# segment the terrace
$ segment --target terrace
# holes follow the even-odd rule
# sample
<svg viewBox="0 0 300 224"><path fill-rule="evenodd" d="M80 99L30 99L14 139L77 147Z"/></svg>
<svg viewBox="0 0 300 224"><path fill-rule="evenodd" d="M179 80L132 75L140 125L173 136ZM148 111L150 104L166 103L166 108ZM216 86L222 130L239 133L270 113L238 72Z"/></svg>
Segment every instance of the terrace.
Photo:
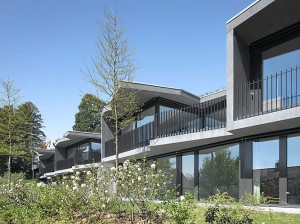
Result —
<svg viewBox="0 0 300 224"><path fill-rule="evenodd" d="M226 127L226 96L222 96L202 103L194 104L191 106L186 106L162 112L154 115L154 121L153 121L120 135L118 139L119 143L119 152L122 153L138 148L150 145L150 141L155 139L187 134L222 128ZM105 142L105 157L115 155L115 139L113 138Z"/></svg>

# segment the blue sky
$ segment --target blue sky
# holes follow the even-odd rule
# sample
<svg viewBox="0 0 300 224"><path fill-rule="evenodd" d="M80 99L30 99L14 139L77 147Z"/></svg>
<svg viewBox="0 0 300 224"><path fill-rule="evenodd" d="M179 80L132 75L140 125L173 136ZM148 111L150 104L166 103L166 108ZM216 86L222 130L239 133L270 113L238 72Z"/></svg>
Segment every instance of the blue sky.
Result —
<svg viewBox="0 0 300 224"><path fill-rule="evenodd" d="M226 21L255 1L253 0L136 0L116 0L112 1L84 0L0 0L0 78L5 80L9 77L15 81L15 87L21 89L22 101L32 101L39 109L44 120L44 131L48 139L54 141L63 135L66 131L71 130L74 123L74 117L83 93L94 92L94 88L85 80L82 72L85 68L85 63L89 66L91 62L90 58L96 55L96 40L100 33L97 23L102 18L104 6L113 8L122 19L123 27L127 30L126 35L129 39L129 43L136 51L135 60L141 68L135 73L134 81L181 88L197 95L203 94L225 86L226 82Z"/></svg>

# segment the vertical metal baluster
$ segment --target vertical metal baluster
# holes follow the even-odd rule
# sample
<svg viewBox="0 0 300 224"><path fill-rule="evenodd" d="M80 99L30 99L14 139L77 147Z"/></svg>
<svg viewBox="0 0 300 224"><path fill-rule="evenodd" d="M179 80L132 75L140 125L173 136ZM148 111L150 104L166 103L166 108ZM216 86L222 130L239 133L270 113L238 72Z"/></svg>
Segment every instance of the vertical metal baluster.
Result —
<svg viewBox="0 0 300 224"><path fill-rule="evenodd" d="M278 76L276 71L275 77L276 79L275 78L275 83L276 93L275 91L276 95L276 100L275 104L276 102L275 106L275 108L276 106L275 111L277 111L277 107L278 107L277 103L278 99L278 93L277 86L278 84L277 80Z"/></svg>
<svg viewBox="0 0 300 224"><path fill-rule="evenodd" d="M291 92L290 90L291 94L290 96L291 100L290 102L291 104L291 109L293 107L293 103L291 102L293 102L293 98L292 87L292 82L293 84L292 79L292 66L290 71L291 75L290 74L291 78L291 81L290 79L291 85Z"/></svg>
<svg viewBox="0 0 300 224"><path fill-rule="evenodd" d="M270 82L271 80L271 85L270 89L271 91L270 96L271 100L270 104L271 108L270 106L271 109L271 113L273 110L273 105L272 100L273 102L273 97L271 96L273 96L272 92L273 92L272 84L273 80L273 76L271 73L271 77L270 80L271 78Z"/></svg>
<svg viewBox="0 0 300 224"><path fill-rule="evenodd" d="M281 108L280 109L282 110L283 97L282 88L282 70L280 75L281 79L281 85L280 83L281 87L281 93L280 91L281 97Z"/></svg>
<svg viewBox="0 0 300 224"><path fill-rule="evenodd" d="M298 81L298 76L297 78L298 74L298 68L296 65L296 106L298 106L298 86L297 81L298 83L297 79Z"/></svg>
<svg viewBox="0 0 300 224"><path fill-rule="evenodd" d="M237 107L236 105L237 111L236 110L237 114L236 114L238 121L240 119L239 114L240 100L240 85L237 85Z"/></svg>
<svg viewBox="0 0 300 224"><path fill-rule="evenodd" d="M267 105L266 103L267 108L266 106L267 110L266 112L268 113L269 111L269 78L267 75L267 94L266 99L267 97L267 103L266 101Z"/></svg>
<svg viewBox="0 0 300 224"><path fill-rule="evenodd" d="M287 72L288 72L286 68L286 84L285 82L286 86L286 96L285 94L286 98L286 105L285 109L287 109L287 90L288 92L287 88L288 84L287 76L288 76Z"/></svg>

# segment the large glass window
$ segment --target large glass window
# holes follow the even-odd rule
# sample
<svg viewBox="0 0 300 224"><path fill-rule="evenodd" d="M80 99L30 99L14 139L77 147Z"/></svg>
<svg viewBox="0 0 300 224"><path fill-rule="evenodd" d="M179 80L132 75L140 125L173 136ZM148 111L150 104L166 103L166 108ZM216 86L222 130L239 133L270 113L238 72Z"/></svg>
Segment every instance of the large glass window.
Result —
<svg viewBox="0 0 300 224"><path fill-rule="evenodd" d="M297 136L289 136L287 140L287 166L288 184L287 189L288 187L288 192L287 199L289 204L300 204L300 137L299 135Z"/></svg>
<svg viewBox="0 0 300 224"><path fill-rule="evenodd" d="M157 169L159 169L165 172L165 174L169 176L169 178L172 178L172 182L170 188L174 188L176 185L176 156L169 156L167 157L158 158L157 161Z"/></svg>
<svg viewBox="0 0 300 224"><path fill-rule="evenodd" d="M75 148L71 148L67 150L67 159L72 158L74 158L76 154L76 148L74 147Z"/></svg>
<svg viewBox="0 0 300 224"><path fill-rule="evenodd" d="M78 145L77 151L79 156L81 156L81 159L85 160L89 159L89 154L87 153L91 150L90 149L89 143L84 143L86 144L83 144L79 146Z"/></svg>
<svg viewBox="0 0 300 224"><path fill-rule="evenodd" d="M138 117L137 122L137 128L141 126L145 125L153 121L154 121L155 107L153 106L141 112Z"/></svg>
<svg viewBox="0 0 300 224"><path fill-rule="evenodd" d="M236 145L231 145L218 147L199 151L199 198L207 198L212 195L216 194L218 189L221 192L227 192L231 196L238 199L239 191L239 144L234 144Z"/></svg>
<svg viewBox="0 0 300 224"><path fill-rule="evenodd" d="M91 150L94 151L99 151L100 153L101 149L101 143L93 142L91 142Z"/></svg>
<svg viewBox="0 0 300 224"><path fill-rule="evenodd" d="M300 56L300 36L291 40L262 52L262 69L264 82L263 83L263 97L265 102L264 107L270 109L271 103L273 104L271 109L282 107L288 107L293 106L300 102L300 85L299 68L300 64L299 60Z"/></svg>
<svg viewBox="0 0 300 224"><path fill-rule="evenodd" d="M189 154L184 154L182 157L182 193L188 192L192 194L193 196L194 192L194 153L187 153Z"/></svg>
<svg viewBox="0 0 300 224"><path fill-rule="evenodd" d="M279 172L278 168L279 160L279 139L273 139L271 140L258 140L253 142L253 193L259 197L262 193L266 196L273 197L271 198L278 199L279 197Z"/></svg>

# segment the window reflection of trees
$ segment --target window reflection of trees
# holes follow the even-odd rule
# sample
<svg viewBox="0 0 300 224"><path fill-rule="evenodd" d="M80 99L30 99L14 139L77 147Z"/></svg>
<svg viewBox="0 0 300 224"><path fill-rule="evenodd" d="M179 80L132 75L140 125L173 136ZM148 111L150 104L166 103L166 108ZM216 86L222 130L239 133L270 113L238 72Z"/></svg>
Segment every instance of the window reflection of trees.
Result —
<svg viewBox="0 0 300 224"><path fill-rule="evenodd" d="M226 192L234 198L238 198L239 178L239 164L238 147L229 148L229 147L220 150L205 154L199 154L199 194L200 198L207 198L211 195L215 194L219 190L222 192Z"/></svg>

